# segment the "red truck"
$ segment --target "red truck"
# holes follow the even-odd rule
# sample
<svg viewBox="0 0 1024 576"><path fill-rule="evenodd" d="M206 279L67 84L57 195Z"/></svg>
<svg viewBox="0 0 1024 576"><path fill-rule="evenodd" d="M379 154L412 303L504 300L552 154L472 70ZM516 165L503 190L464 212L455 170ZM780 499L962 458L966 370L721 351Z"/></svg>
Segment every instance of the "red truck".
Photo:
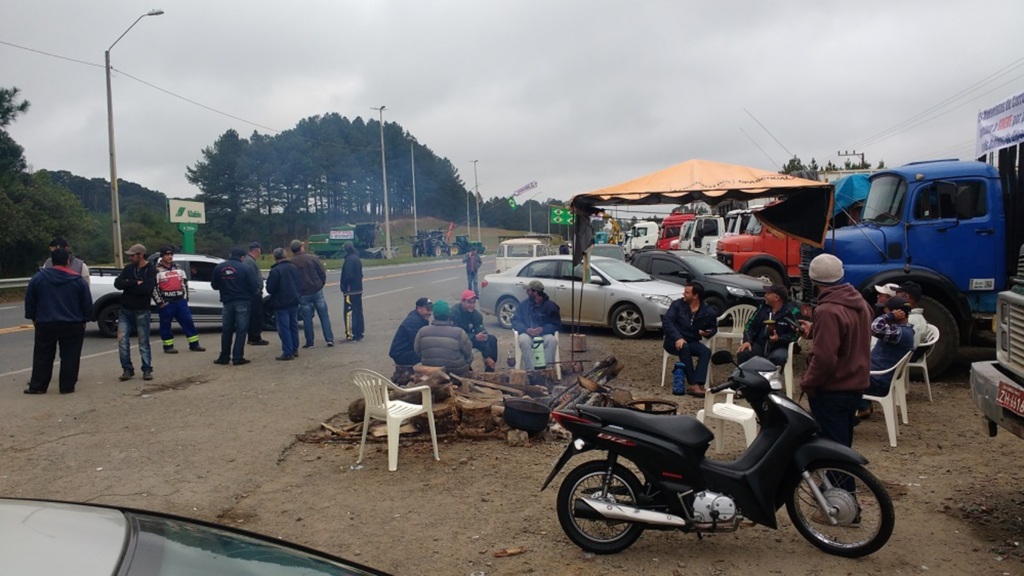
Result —
<svg viewBox="0 0 1024 576"><path fill-rule="evenodd" d="M759 278L767 284L774 284L788 286L799 283L800 273L800 242L790 237L780 238L772 234L758 221L749 225L748 233L730 236L718 240L716 257L723 263L738 272Z"/></svg>
<svg viewBox="0 0 1024 576"><path fill-rule="evenodd" d="M656 244L656 249L661 250L671 250L670 243L679 238L682 227L684 223L695 219L696 215L692 212L681 212L678 208L662 220L660 234Z"/></svg>

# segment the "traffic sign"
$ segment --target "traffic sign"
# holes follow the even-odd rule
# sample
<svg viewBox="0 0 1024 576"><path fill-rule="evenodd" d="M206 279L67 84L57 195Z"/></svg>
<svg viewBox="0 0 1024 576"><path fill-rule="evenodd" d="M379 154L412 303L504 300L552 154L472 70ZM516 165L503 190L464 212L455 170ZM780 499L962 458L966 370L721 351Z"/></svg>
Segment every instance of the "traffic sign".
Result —
<svg viewBox="0 0 1024 576"><path fill-rule="evenodd" d="M567 225L573 224L574 220L574 215L564 206L550 205L550 221L552 224Z"/></svg>
<svg viewBox="0 0 1024 576"><path fill-rule="evenodd" d="M178 228L180 232L194 232L198 231L198 224L189 222L182 222L178 224Z"/></svg>

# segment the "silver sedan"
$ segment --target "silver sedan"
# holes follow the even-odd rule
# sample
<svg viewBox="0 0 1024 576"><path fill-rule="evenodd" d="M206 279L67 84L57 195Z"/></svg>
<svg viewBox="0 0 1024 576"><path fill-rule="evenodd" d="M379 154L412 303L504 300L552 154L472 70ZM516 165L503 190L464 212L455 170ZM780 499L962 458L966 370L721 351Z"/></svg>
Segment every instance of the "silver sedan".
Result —
<svg viewBox="0 0 1024 576"><path fill-rule="evenodd" d="M482 281L478 307L484 313L496 316L501 327L511 328L511 321L519 302L526 297L525 288L531 280L538 280L544 284L546 293L560 308L564 324L610 327L617 336L624 338L639 338L647 329L661 329L663 317L672 301L681 296L682 286L653 279L650 275L624 262L609 258L591 257L589 272L584 279L583 264L573 267L570 256L548 256L530 260L502 273L487 275Z"/></svg>

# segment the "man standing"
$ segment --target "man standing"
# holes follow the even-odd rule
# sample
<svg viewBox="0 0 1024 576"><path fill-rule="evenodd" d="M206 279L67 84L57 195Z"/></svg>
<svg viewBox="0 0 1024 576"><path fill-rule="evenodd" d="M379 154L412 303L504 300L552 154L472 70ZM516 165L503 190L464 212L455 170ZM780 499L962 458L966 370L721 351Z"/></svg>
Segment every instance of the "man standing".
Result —
<svg viewBox="0 0 1024 576"><path fill-rule="evenodd" d="M686 284L681 298L673 301L663 319L664 340L663 349L671 354L676 354L683 365L683 380L674 379L672 394L677 395L688 394L699 397L704 397L706 393L704 387L710 366L711 350L700 341L705 338L710 338L717 333L717 310L703 303L704 286L698 282L693 281ZM695 368L693 362L693 357L698 357Z"/></svg>
<svg viewBox="0 0 1024 576"><path fill-rule="evenodd" d="M364 336L364 326L362 300L363 284L363 277L361 260L352 242L347 240L343 247L345 255L340 277L340 286L343 296L343 317L345 322L346 340L360 342Z"/></svg>
<svg viewBox="0 0 1024 576"><path fill-rule="evenodd" d="M895 294L904 298L909 302L911 309L909 313L908 320L909 325L913 327L914 331L914 348L919 347L921 343L928 335L928 323L923 314L923 309L920 305L920 301L923 295L922 287L917 283L913 281L907 281L900 284Z"/></svg>
<svg viewBox="0 0 1024 576"><path fill-rule="evenodd" d="M299 313L302 319L305 341L303 348L312 348L314 344L314 334L313 323L314 311L319 316L324 338L328 347L334 347L334 338L327 305L322 290L326 282L326 272L318 258L305 252L302 242L296 239L291 241L290 248L293 254L291 261L299 271L301 280L300 293Z"/></svg>
<svg viewBox="0 0 1024 576"><path fill-rule="evenodd" d="M513 328L518 334L518 345L521 351L522 369L531 370L535 369L533 347L533 341L535 337L543 338L546 366L551 367L554 362L558 343L554 335L561 327L560 307L546 295L543 283L537 280L531 280L526 287L527 297L519 303L511 322Z"/></svg>
<svg viewBox="0 0 1024 576"><path fill-rule="evenodd" d="M118 321L119 357L123 372L119 379L123 381L133 378L135 373L130 354L130 337L133 331L137 333L144 380L152 380L152 361L150 344L151 300L155 300L158 305L163 303L156 286L156 269L146 260L146 248L141 244L133 244L126 253L130 260L114 282L114 287L122 291Z"/></svg>
<svg viewBox="0 0 1024 576"><path fill-rule="evenodd" d="M429 298L421 297L416 301L414 310L409 312L394 335L389 352L389 355L396 365L396 375L399 369L406 368L410 371L414 365L420 363L421 359L414 349L415 338L420 329L429 324L434 304Z"/></svg>
<svg viewBox="0 0 1024 576"><path fill-rule="evenodd" d="M434 320L428 325L419 330L414 341L414 351L421 356L421 361L424 366L437 366L444 367L447 372L451 374L462 375L470 371L472 359L472 346L466 332L459 328L454 326L450 320L450 309L448 303L442 300L434 304L433 310Z"/></svg>
<svg viewBox="0 0 1024 576"><path fill-rule="evenodd" d="M464 330L470 338L473 348L480 350L485 363L485 372L494 372L497 359L498 347L496 336L487 334L483 324L483 316L476 308L478 298L474 290L466 289L461 295L461 303L451 311L451 320L454 325Z"/></svg>
<svg viewBox="0 0 1024 576"><path fill-rule="evenodd" d="M788 347L791 342L795 342L799 337L797 333L799 313L799 308L789 301L789 294L784 286L772 285L767 288L764 298L765 302L759 306L744 328L743 341L737 352L737 362L742 363L755 356L765 357L778 366L784 366L788 360Z"/></svg>
<svg viewBox="0 0 1024 576"><path fill-rule="evenodd" d="M230 258L218 264L214 269L211 287L220 292L220 300L223 304L221 346L220 353L214 364L228 365L230 360L236 367L251 362L244 358L244 349L249 320L252 295L259 284L251 270L242 260L246 253L240 246L231 249Z"/></svg>
<svg viewBox="0 0 1024 576"><path fill-rule="evenodd" d="M258 262L262 252L260 243L255 241L249 244L249 250L243 260L257 280L258 284L257 290L253 293L250 303L250 310L248 326L248 344L255 346L264 346L270 343L262 338L263 322L263 297L264 279Z"/></svg>
<svg viewBox="0 0 1024 576"><path fill-rule="evenodd" d="M277 331L282 344L282 354L275 359L285 361L294 359L298 352L298 310L300 295L299 287L301 280L298 269L287 259L285 249L280 246L272 251L276 263L272 266L266 285L267 289L270 294L270 304L274 311Z"/></svg>
<svg viewBox="0 0 1024 576"><path fill-rule="evenodd" d="M801 319L800 324L803 337L812 339L812 349L809 355L808 368L800 383L801 390L807 394L812 414L819 425L823 436L846 446L852 446L855 412L862 393L868 386L870 375L870 327L872 319L871 307L850 283L841 283L844 273L842 261L828 253L816 256L810 263L809 276L818 298L818 306L813 310L812 323Z"/></svg>
<svg viewBox="0 0 1024 576"><path fill-rule="evenodd" d="M77 381L86 323L92 318L92 299L89 286L79 274L69 267L69 253L62 248L55 248L51 254L52 266L36 273L30 281L25 294L25 317L32 320L34 328L33 368L28 387L24 390L24 394L42 394L46 392L52 377L53 365L59 343L61 362L59 377L59 390L61 394L74 393Z"/></svg>
<svg viewBox="0 0 1024 576"><path fill-rule="evenodd" d="M906 354L914 349L914 328L908 324L908 317L912 305L902 296L893 296L887 300L884 313L873 320L871 326L871 335L878 341L871 349L871 371L886 371L896 365ZM880 397L884 397L889 393L894 372L884 374L870 376L870 383L864 394ZM861 419L867 419L873 410L870 400L862 399L859 404L856 416Z"/></svg>
<svg viewBox="0 0 1024 576"><path fill-rule="evenodd" d="M482 257L477 253L477 249L474 245L463 259L466 267L468 290L472 290L474 293L479 294L478 276L478 272L482 263Z"/></svg>
<svg viewBox="0 0 1024 576"><path fill-rule="evenodd" d="M201 352L206 351L199 343L199 336L188 305L188 281L184 271L173 261L174 249L168 245L160 249L160 258L156 265L156 282L158 292L163 301L158 310L160 320L159 329L164 352L171 354L179 353L174 347L174 338L172 330L172 320L176 320L185 332L190 351Z"/></svg>
<svg viewBox="0 0 1024 576"><path fill-rule="evenodd" d="M68 242L65 238L58 236L53 239L49 245L49 249L51 253L51 257L45 261L43 267L48 268L52 267L52 254L57 249L63 249L68 253L69 259L68 267L82 277L88 285L90 282L90 275L88 266L79 258L74 255L70 247Z"/></svg>

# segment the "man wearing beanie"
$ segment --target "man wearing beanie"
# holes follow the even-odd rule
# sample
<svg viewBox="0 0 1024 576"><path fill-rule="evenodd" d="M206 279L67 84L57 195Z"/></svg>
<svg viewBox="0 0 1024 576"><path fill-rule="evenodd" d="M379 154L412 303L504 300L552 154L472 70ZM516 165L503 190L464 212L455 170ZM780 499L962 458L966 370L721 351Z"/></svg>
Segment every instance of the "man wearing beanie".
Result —
<svg viewBox="0 0 1024 576"><path fill-rule="evenodd" d="M809 355L807 370L800 384L802 391L808 395L811 412L821 428L821 435L847 446L852 445L855 414L861 395L868 386L870 374L870 327L873 314L870 306L852 285L841 282L844 274L842 262L832 254L820 254L812 260L809 267L809 276L819 303L812 313L812 322L800 321L801 331L806 338L812 339L812 349Z"/></svg>
<svg viewBox="0 0 1024 576"><path fill-rule="evenodd" d="M414 351L421 356L421 363L425 366L437 366L444 367L447 372L451 374L462 375L470 371L472 359L472 345L465 331L453 325L450 319L450 308L446 301L440 300L433 304L433 313L434 319L431 324L420 329L417 334L414 343Z"/></svg>

